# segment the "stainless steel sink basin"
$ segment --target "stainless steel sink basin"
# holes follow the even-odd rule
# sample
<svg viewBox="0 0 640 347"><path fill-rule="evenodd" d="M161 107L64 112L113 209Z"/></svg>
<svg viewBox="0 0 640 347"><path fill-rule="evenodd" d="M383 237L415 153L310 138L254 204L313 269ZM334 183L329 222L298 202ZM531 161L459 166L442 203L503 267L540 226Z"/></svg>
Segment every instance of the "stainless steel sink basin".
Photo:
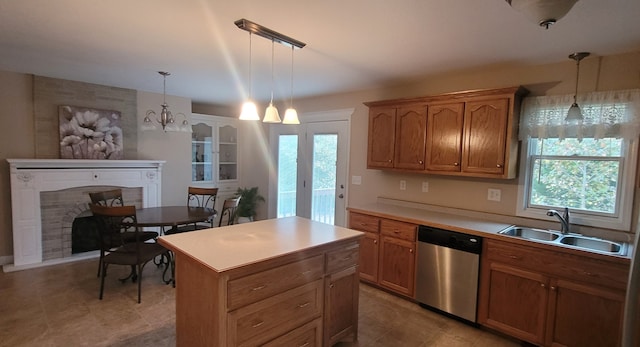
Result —
<svg viewBox="0 0 640 347"><path fill-rule="evenodd" d="M578 249L605 254L618 255L626 255L627 249L627 244L607 240L578 234L563 234L559 231L539 229L535 228L519 226L513 226L497 233L498 234L535 241Z"/></svg>
<svg viewBox="0 0 640 347"><path fill-rule="evenodd" d="M613 242L611 241L583 236L577 236L569 235L561 238L559 242L562 244L593 251L612 254L623 254L624 248L624 244Z"/></svg>
<svg viewBox="0 0 640 347"><path fill-rule="evenodd" d="M548 230L524 227L520 227L514 226L499 232L499 234L523 238L526 239L542 241L547 241L551 242L557 240L562 234Z"/></svg>

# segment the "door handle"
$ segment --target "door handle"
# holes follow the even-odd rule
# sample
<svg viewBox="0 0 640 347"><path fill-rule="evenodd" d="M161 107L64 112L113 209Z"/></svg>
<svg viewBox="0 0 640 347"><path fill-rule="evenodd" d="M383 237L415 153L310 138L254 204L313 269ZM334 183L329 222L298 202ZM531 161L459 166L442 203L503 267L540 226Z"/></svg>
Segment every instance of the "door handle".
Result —
<svg viewBox="0 0 640 347"><path fill-rule="evenodd" d="M345 198L344 197L344 196L342 193L337 196L341 199Z"/></svg>

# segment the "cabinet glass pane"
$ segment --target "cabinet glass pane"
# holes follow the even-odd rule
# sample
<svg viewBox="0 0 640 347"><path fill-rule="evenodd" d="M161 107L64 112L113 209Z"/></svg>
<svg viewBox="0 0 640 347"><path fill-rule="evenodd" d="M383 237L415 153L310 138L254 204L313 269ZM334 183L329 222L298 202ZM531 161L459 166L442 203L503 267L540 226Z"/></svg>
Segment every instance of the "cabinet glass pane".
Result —
<svg viewBox="0 0 640 347"><path fill-rule="evenodd" d="M225 180L237 180L237 128L230 125L226 125L218 127L219 145L219 173L218 180L222 181Z"/></svg>
<svg viewBox="0 0 640 347"><path fill-rule="evenodd" d="M212 181L212 158L213 152L212 131L212 127L202 123L192 125L192 181Z"/></svg>

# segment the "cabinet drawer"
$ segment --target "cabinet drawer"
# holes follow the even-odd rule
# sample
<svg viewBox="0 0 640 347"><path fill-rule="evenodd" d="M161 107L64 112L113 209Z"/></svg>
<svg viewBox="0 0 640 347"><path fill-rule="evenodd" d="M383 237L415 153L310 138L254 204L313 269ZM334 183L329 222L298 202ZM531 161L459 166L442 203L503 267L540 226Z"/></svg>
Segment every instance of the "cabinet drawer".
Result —
<svg viewBox="0 0 640 347"><path fill-rule="evenodd" d="M383 234L406 240L411 241L416 241L417 225L409 223L392 220L382 219L381 222L380 232Z"/></svg>
<svg viewBox="0 0 640 347"><path fill-rule="evenodd" d="M350 212L349 216L349 228L357 230L378 233L380 229L380 219L376 217L368 215L358 213Z"/></svg>
<svg viewBox="0 0 640 347"><path fill-rule="evenodd" d="M295 346L305 347L313 347L322 345L322 328L320 319L317 319L267 343L262 346L265 347Z"/></svg>
<svg viewBox="0 0 640 347"><path fill-rule="evenodd" d="M238 309L229 313L227 327L229 346L252 346L264 343L295 329L302 322L306 322L321 316L323 304L323 291L322 280L317 280L266 299Z"/></svg>
<svg viewBox="0 0 640 347"><path fill-rule="evenodd" d="M287 290L323 277L324 270L324 255L318 255L313 257L240 278L231 280L227 284L227 307L229 311L283 292Z"/></svg>
<svg viewBox="0 0 640 347"><path fill-rule="evenodd" d="M359 255L359 243L355 242L346 246L343 248L333 251L327 252L326 259L327 264L326 265L327 273L332 273L336 271L356 265L358 263Z"/></svg>
<svg viewBox="0 0 640 347"><path fill-rule="evenodd" d="M619 288L626 288L628 269L622 265L594 259L587 256L582 256L566 253L560 248L556 251L546 250L503 242L488 239L486 252L488 259L522 267L544 273L551 276L565 278L608 287Z"/></svg>

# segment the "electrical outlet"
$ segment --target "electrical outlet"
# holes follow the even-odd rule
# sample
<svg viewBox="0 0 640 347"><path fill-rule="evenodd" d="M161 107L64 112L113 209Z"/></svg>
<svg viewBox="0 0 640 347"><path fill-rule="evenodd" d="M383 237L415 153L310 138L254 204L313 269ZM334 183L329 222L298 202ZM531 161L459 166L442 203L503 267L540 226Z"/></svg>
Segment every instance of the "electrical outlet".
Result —
<svg viewBox="0 0 640 347"><path fill-rule="evenodd" d="M423 193L425 193L429 191L429 183L427 181L423 181L422 184L422 189L421 189Z"/></svg>
<svg viewBox="0 0 640 347"><path fill-rule="evenodd" d="M351 181L352 184L355 185L361 185L362 179L362 177L360 176L352 176Z"/></svg>
<svg viewBox="0 0 640 347"><path fill-rule="evenodd" d="M406 190L406 181L404 180L400 180L400 190Z"/></svg>
<svg viewBox="0 0 640 347"><path fill-rule="evenodd" d="M500 202L501 200L501 190L499 189L493 189L489 188L488 191L487 200L492 201Z"/></svg>

